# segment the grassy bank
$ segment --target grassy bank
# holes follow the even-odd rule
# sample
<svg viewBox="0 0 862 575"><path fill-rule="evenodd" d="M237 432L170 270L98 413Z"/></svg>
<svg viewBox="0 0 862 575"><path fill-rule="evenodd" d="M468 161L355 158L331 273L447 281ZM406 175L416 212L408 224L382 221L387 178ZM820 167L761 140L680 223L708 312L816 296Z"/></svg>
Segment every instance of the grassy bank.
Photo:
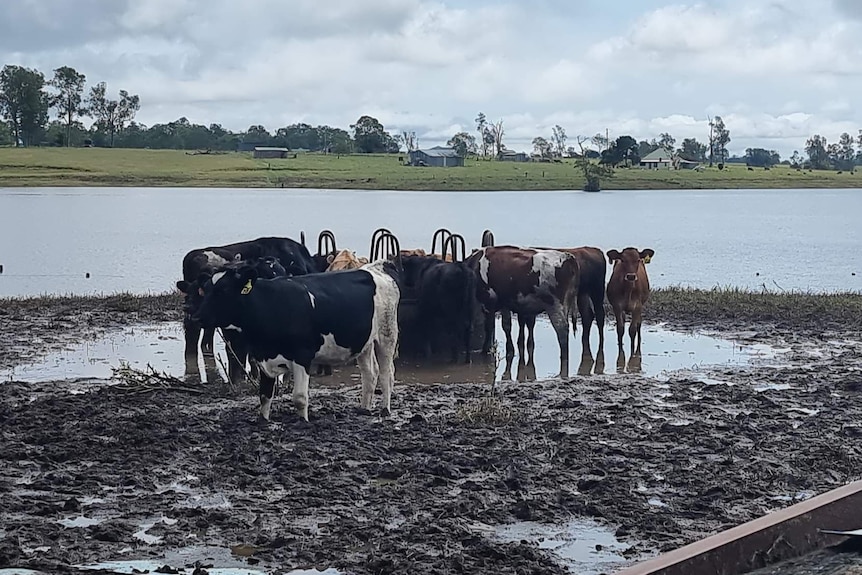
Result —
<svg viewBox="0 0 862 575"><path fill-rule="evenodd" d="M348 155L298 154L296 158L257 161L248 153L193 154L185 151L163 150L33 148L28 149L0 148L0 187L83 186L272 187L410 190L581 190L584 180L569 160L558 163L520 163L468 160L464 168L405 168L399 161L399 155ZM767 170L729 164L723 171L710 167L702 172L662 170L618 169L613 178L603 180L603 189L855 188L862 187L862 171L855 174L827 171L805 172L782 166Z"/></svg>

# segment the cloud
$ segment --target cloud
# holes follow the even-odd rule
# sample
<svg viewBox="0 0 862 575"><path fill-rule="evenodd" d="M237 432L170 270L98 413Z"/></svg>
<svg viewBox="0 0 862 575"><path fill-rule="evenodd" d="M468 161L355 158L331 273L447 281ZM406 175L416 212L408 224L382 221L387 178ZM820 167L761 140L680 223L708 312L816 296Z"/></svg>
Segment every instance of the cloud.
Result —
<svg viewBox="0 0 862 575"><path fill-rule="evenodd" d="M854 0L835 0L825 4L791 0L756 3L738 0L618 3L548 0L529 3L452 0L327 0L259 0L251 5L229 0L17 0L6 7L0 26L0 54L4 62L37 67L50 76L52 69L67 64L86 74L90 84L105 80L112 94L121 88L140 95L142 106L137 119L148 125L184 117L199 124L217 122L235 131L260 123L272 130L297 120L346 128L362 114L376 115L391 131L415 130L424 146L443 143L457 131L476 132L473 120L479 111L505 124L507 145L528 150L533 136L548 136L555 123L564 126L571 136L606 131L648 140L667 130L677 138L706 136L707 115L722 115L731 131L731 151L740 153L749 145L773 146L787 155L816 130L831 139L862 122L852 97L862 89L862 7Z"/></svg>

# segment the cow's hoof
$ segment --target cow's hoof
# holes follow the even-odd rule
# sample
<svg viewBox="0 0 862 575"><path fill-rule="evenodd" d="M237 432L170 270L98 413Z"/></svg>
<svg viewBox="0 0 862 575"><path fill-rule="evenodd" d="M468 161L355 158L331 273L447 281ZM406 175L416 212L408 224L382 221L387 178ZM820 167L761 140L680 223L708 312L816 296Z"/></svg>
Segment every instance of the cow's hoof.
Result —
<svg viewBox="0 0 862 575"><path fill-rule="evenodd" d="M373 415L370 409L364 407L358 406L359 407L354 407L354 412L358 414L358 415L369 416Z"/></svg>
<svg viewBox="0 0 862 575"><path fill-rule="evenodd" d="M386 408L381 408L379 413L380 417L385 418L391 417L391 413L390 409Z"/></svg>

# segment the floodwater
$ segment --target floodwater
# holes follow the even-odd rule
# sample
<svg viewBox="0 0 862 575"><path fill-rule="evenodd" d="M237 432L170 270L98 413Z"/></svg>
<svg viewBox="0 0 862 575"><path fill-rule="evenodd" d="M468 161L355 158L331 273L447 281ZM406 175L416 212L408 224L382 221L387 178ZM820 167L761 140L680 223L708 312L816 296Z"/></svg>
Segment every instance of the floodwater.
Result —
<svg viewBox="0 0 862 575"><path fill-rule="evenodd" d="M443 227L464 235L469 249L479 245L483 229L493 229L497 244L564 246L593 245L605 250L630 246L653 248L657 253L649 267L651 283L657 287L677 285L705 288L720 286L819 291L862 290L862 227L857 224L862 208L862 193L858 190L717 190L569 192L426 192L253 189L124 188L0 188L0 296L129 292L140 293L169 291L180 277L182 256L191 249L272 235L296 238L304 229L309 247L314 253L318 231L331 228L340 246L367 256L372 231L385 226L398 236L403 248L429 248L434 230Z"/></svg>
<svg viewBox="0 0 862 575"><path fill-rule="evenodd" d="M113 369L125 362L135 369L144 370L149 366L162 373L210 382L224 382L226 361L223 342L217 332L215 340L216 358L200 358L197 365L186 366L182 326L177 321L162 324L131 327L109 333L97 339L70 344L65 350L50 354L36 362L0 371L0 380L37 381L111 377ZM598 332L592 329L593 361L581 359L580 328L576 337L570 336L570 375L636 373L660 378L669 372L713 366L739 366L776 358L776 350L764 344L743 344L707 335L674 331L659 325L644 325L641 359L618 355L615 330L606 325L604 362L598 353ZM483 360L481 354L475 354L472 365L441 363L433 365L408 357L399 358L396 371L397 380L403 383L437 383L523 381L542 380L560 375L559 349L553 329L547 319L539 318L536 324L533 361L515 359L509 364L501 358ZM340 385L358 382L358 370L349 365L335 369L332 377L315 378L318 385ZM504 337L499 319L496 324L498 346L502 350ZM627 334L623 346L628 350ZM517 325L513 334L517 337Z"/></svg>
<svg viewBox="0 0 862 575"><path fill-rule="evenodd" d="M514 542L525 540L537 543L539 548L551 550L570 571L579 575L596 575L612 572L629 564L629 560L620 554L630 547L616 539L614 530L595 521L588 519L575 519L564 525L555 526L533 522L524 522L499 526L495 530L495 537L503 541Z"/></svg>

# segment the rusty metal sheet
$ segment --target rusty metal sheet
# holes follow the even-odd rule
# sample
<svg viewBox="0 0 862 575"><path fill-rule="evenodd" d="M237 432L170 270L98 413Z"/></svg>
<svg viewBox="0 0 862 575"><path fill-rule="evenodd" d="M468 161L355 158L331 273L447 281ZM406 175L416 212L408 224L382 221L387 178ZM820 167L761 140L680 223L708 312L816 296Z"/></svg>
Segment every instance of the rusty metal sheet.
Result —
<svg viewBox="0 0 862 575"><path fill-rule="evenodd" d="M672 551L617 572L616 575L740 575L782 560L800 556L821 548L839 543L847 538L820 530L852 530L858 528L862 519L862 481L857 481Z"/></svg>

